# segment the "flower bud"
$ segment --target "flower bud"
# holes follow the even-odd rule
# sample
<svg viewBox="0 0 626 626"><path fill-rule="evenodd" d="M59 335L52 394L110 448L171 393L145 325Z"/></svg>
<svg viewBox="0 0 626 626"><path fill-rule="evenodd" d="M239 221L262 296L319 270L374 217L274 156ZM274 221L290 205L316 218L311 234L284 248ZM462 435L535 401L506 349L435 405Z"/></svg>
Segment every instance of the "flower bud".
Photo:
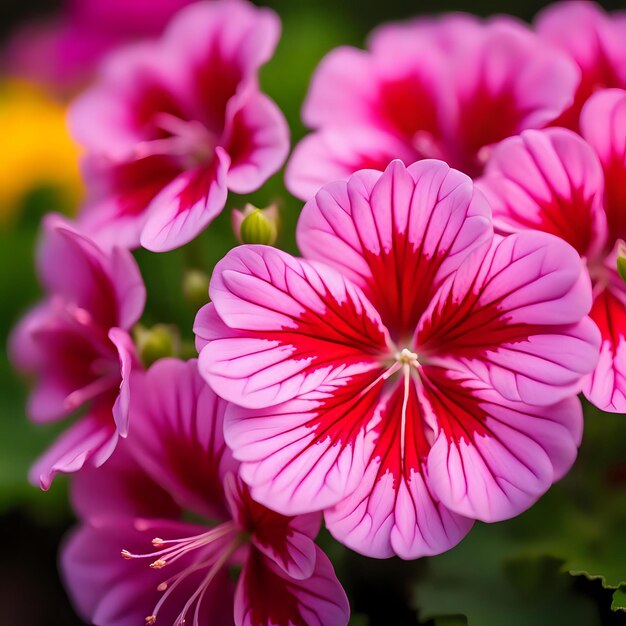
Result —
<svg viewBox="0 0 626 626"><path fill-rule="evenodd" d="M185 271L183 278L183 283L182 288L184 296L187 302L195 311L207 303L209 299L208 295L209 277L207 273L198 269L193 268Z"/></svg>
<svg viewBox="0 0 626 626"><path fill-rule="evenodd" d="M616 262L617 266L617 271L622 279L626 284L626 243L620 242L618 249L618 253Z"/></svg>
<svg viewBox="0 0 626 626"><path fill-rule="evenodd" d="M161 358L177 356L180 351L180 338L178 330L175 326L164 324L157 324L148 329L138 323L133 330L133 334L140 360L146 368Z"/></svg>
<svg viewBox="0 0 626 626"><path fill-rule="evenodd" d="M276 241L278 233L278 224L279 220L278 207L274 204L264 209L259 209L248 203L243 212L234 208L232 215L232 221L233 229L237 238L241 243L256 244L273 245Z"/></svg>

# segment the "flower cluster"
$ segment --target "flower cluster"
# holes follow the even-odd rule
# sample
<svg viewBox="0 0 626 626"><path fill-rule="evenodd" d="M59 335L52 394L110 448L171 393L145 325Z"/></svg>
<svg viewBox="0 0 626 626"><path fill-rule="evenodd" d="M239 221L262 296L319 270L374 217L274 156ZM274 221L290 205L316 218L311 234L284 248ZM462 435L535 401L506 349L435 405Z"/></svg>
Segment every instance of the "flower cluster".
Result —
<svg viewBox="0 0 626 626"><path fill-rule="evenodd" d="M212 268L208 302L198 311L193 329L198 359L161 358L148 367L132 334L145 308L146 292L132 249L142 246L156 253L183 246L196 237L225 208L228 193L245 194L260 188L288 158L289 134L284 115L260 87L259 70L272 56L281 30L277 15L241 0L213 0L186 6L171 19L160 39L121 47L106 58L97 81L72 104L69 123L84 152L81 171L89 194L73 223L53 214L45 217L37 265L46 296L16 327L9 346L14 365L38 379L27 409L37 423L69 418L72 424L34 466L30 479L46 490L57 473L73 473L72 502L80 522L63 549L61 565L68 592L83 618L101 626L153 625L346 626L349 604L329 560L315 542L322 520L338 542L368 557L413 559L445 552L464 538L475 521L496 522L524 512L573 466L582 437L583 413L579 393L603 410L626 414L626 285L617 270L626 232L626 15L608 15L591 3L563 2L545 10L532 27L508 18L482 20L459 14L383 26L374 32L365 51L344 47L330 52L314 75L302 116L313 132L297 146L286 169L286 185L305 203L297 224L298 257L276 248L277 206L232 213L239 245Z"/></svg>

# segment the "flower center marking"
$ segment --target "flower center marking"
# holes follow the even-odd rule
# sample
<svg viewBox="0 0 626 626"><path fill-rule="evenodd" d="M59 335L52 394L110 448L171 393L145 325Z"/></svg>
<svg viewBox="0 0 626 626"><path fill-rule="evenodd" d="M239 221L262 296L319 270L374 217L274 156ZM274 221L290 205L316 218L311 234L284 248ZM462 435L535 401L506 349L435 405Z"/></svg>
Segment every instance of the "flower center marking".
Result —
<svg viewBox="0 0 626 626"><path fill-rule="evenodd" d="M404 382L403 399L401 413L400 453L402 466L404 467L405 455L406 426L408 403L410 389L411 367L419 368L419 362L417 353L413 352L404 347L396 356L396 362L402 366Z"/></svg>
<svg viewBox="0 0 626 626"><path fill-rule="evenodd" d="M194 615L194 624L198 623L200 607L207 590L215 577L248 538L248 534L244 533L234 522L227 522L208 531L197 535L176 539L166 540L156 537L152 540L152 545L160 550L144 554L134 554L126 550L121 550L121 556L127 560L152 558L149 567L154 570L160 570L196 550L204 549L197 560L178 573L159 584L157 590L164 593L155 606L151 614L145 618L146 625L151 626L156 623L158 614L163 605L172 592L189 576L207 568L207 573L190 597L174 622L174 626L183 626L186 622L186 616L195 604Z"/></svg>

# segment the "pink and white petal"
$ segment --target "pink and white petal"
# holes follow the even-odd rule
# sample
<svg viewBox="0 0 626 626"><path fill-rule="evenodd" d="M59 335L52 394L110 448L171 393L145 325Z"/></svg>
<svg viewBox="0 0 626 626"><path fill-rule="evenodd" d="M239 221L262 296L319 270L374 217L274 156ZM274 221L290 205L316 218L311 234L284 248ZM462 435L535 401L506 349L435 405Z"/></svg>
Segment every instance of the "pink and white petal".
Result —
<svg viewBox="0 0 626 626"><path fill-rule="evenodd" d="M384 170L393 159L400 159L407 163L413 162L417 157L415 150L402 139L389 132L366 126L352 126L341 128L327 128L308 135L296 146L286 168L285 183L290 193L303 200L309 200L327 183L340 180L346 180L355 172L365 169Z"/></svg>
<svg viewBox="0 0 626 626"><path fill-rule="evenodd" d="M596 297L590 316L599 327L602 336L599 361L595 369L586 381L583 392L592 403L602 410L617 413L626 413L626 335L626 290L623 284L618 283L622 280L618 277L612 284Z"/></svg>
<svg viewBox="0 0 626 626"><path fill-rule="evenodd" d="M203 349L199 359L200 373L225 399L251 408L268 406L280 403L317 388L324 380L352 375L377 368L377 356L387 349L388 335L377 313L361 291L332 268L310 264L271 247L247 245L232 250L215 267L209 290L211 299L222 322L232 330L225 338L212 341Z"/></svg>
<svg viewBox="0 0 626 626"><path fill-rule="evenodd" d="M237 472L237 466L224 442L223 433L223 422L226 403L215 395L198 374L196 360L185 362L170 358L158 360L146 373L132 377L132 397L131 452L149 475L172 495L180 505L210 519L223 518L226 510L223 481L226 472Z"/></svg>
<svg viewBox="0 0 626 626"><path fill-rule="evenodd" d="M588 274L575 250L557 237L537 231L526 231L495 240L492 245L474 253L440 290L422 319L416 333L415 343L418 352L437 365L454 368L459 362L490 384L507 399L539 405L552 404L580 390L582 378L592 370L597 360L600 333L586 315L591 307L591 288Z"/></svg>
<svg viewBox="0 0 626 626"><path fill-rule="evenodd" d="M583 136L591 145L598 155L603 166L605 179L605 206L611 245L617 238L626 239L626 94L626 90L610 89L597 92L586 103L581 113L580 123Z"/></svg>
<svg viewBox="0 0 626 626"><path fill-rule="evenodd" d="M374 430L377 435L376 445L361 480L353 493L333 507L325 510L325 518L328 529L339 542L364 555L377 558L386 558L397 555L404 559L413 559L442 553L457 544L469 531L473 522L448 510L429 489L425 464L430 447L424 434L430 429L417 398L415 385L412 381L408 390L404 433L402 407L405 392L400 384L389 398Z"/></svg>
<svg viewBox="0 0 626 626"><path fill-rule="evenodd" d="M123 438L127 437L129 425L130 393L130 378L133 370L139 363L134 344L130 336L126 331L119 328L113 328L109 330L108 337L117 349L119 360L121 379L119 390L119 394L113 406L113 415L116 427L119 434Z"/></svg>
<svg viewBox="0 0 626 626"><path fill-rule="evenodd" d="M300 581L290 578L274 563L261 554L253 550L246 561L237 586L235 597L235 626L283 626L301 624L308 626L347 626L350 612L347 598L336 576L331 563L321 549L316 546L316 566L313 575L306 580Z"/></svg>
<svg viewBox="0 0 626 626"><path fill-rule="evenodd" d="M550 128L545 130L526 130L519 136L507 139L496 146L487 164L484 177L477 183L486 196L493 210L495 227L505 232L532 229L542 230L560 237L569 243L583 256L594 256L604 246L606 239L606 220L602 204L604 180L599 160L590 146L575 133L561 128Z"/></svg>
<svg viewBox="0 0 626 626"><path fill-rule="evenodd" d="M251 544L276 564L290 577L299 580L307 579L314 573L316 553L314 540L319 531L321 523L321 513L317 512L294 517L289 517L278 514L252 499L249 488L233 474L227 474L224 479L224 488L233 520L251 533Z"/></svg>
<svg viewBox="0 0 626 626"><path fill-rule="evenodd" d="M459 514L488 522L500 521L515 516L528 508L571 468L581 441L583 420L581 402L574 396L549 406L539 407L506 400L493 387L469 373L460 371L443 373L436 368L424 368L425 395L438 422L439 429L428 457L428 485L447 508Z"/></svg>
<svg viewBox="0 0 626 626"><path fill-rule="evenodd" d="M368 431L368 424L377 416L380 389L383 383L375 372L339 381L334 385L321 385L318 390L267 409L246 409L230 403L226 412L224 432L227 444L233 449L234 456L242 463L240 473L242 479L250 486L253 499L284 515L296 515L324 509L337 503L355 490L361 480L374 445L375 433Z"/></svg>
<svg viewBox="0 0 626 626"><path fill-rule="evenodd" d="M255 89L250 95L245 97L242 104L236 104L236 110L231 113L227 112L227 123L223 144L231 159L227 180L228 188L238 194L246 194L255 191L272 175L282 167L288 155L290 145L288 125L282 112L272 100Z"/></svg>
<svg viewBox="0 0 626 626"><path fill-rule="evenodd" d="M141 234L140 242L143 247L155 252L167 251L181 246L195 238L223 209L227 199L227 173L230 162L229 155L219 146L215 151L215 156L210 165L193 169L182 173L169 184L150 202L148 217Z"/></svg>
<svg viewBox="0 0 626 626"><path fill-rule="evenodd" d="M59 473L75 473L88 463L98 467L102 465L112 454L117 444L118 436L111 413L111 407L107 405L93 407L88 415L81 418L63 433L58 438L35 463L29 473L29 479L32 484L40 486L44 490L48 490L55 476Z"/></svg>
<svg viewBox="0 0 626 626"><path fill-rule="evenodd" d="M419 319L438 287L475 247L491 238L490 209L482 195L476 192L470 179L440 161L424 160L407 167L398 161L392 162L382 175L368 171L355 173L347 183L335 183L325 187L305 205L298 224L297 237L299 246L306 258L319 260L334 266L361 288L381 314L381 318L395 337L411 335ZM420 289L413 288L416 283L420 283Z"/></svg>

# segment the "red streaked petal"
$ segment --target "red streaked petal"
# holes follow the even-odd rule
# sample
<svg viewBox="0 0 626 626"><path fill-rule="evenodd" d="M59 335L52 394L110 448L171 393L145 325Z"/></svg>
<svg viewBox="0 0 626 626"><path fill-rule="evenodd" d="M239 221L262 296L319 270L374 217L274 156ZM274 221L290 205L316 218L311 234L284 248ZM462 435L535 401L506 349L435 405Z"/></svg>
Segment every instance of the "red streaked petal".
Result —
<svg viewBox="0 0 626 626"><path fill-rule="evenodd" d="M230 252L215 268L210 288L211 299L222 322L217 332L224 332L224 338L211 341L202 350L199 361L201 374L226 399L247 407L261 407L279 403L316 388L325 380L352 375L377 368L377 357L387 352L388 336L376 312L360 290L331 268L313 265L295 258L275 249L263 246L243 246ZM197 333L215 335L215 329L203 331L199 326Z"/></svg>
<svg viewBox="0 0 626 626"><path fill-rule="evenodd" d="M600 333L586 315L591 306L591 291L589 278L576 251L560 239L538 231L527 231L496 240L490 247L476 252L440 290L421 322L416 335L416 351L433 363L454 369L459 362L489 383L507 399L541 405L551 404L580 390L583 378L596 364Z"/></svg>
<svg viewBox="0 0 626 626"><path fill-rule="evenodd" d="M485 175L478 183L493 209L495 226L505 232L533 229L541 230L560 237L569 243L583 256L591 256L600 251L606 241L606 220L602 206L603 176L599 160L590 146L573 132L560 128L552 128L540 131L528 130L518 136L507 139L495 148L485 170Z"/></svg>
<svg viewBox="0 0 626 626"><path fill-rule="evenodd" d="M385 404L376 427L377 441L362 479L353 493L324 513L329 531L343 544L364 555L379 558L397 555L408 560L441 553L457 544L471 528L472 522L451 512L442 505L429 489L425 465L430 448L426 434L431 428L426 422L418 397L414 381L410 381L407 391L400 382ZM402 427L402 407L406 399L405 428Z"/></svg>
<svg viewBox="0 0 626 626"><path fill-rule="evenodd" d="M469 178L438 161L422 161L406 168L398 161L393 161L383 174L368 171L355 173L348 182L327 185L304 208L299 221L297 235L299 246L305 257L332 264L363 289L396 339L412 335L419 318L439 285L475 247L491 237L490 210L481 194L476 194Z"/></svg>
<svg viewBox="0 0 626 626"><path fill-rule="evenodd" d="M329 560L320 548L316 546L316 566L313 575L305 581L298 581L290 578L271 561L256 551L251 551L242 571L235 595L235 626L347 626L350 614L348 601Z"/></svg>
<svg viewBox="0 0 626 626"><path fill-rule="evenodd" d="M443 372L437 368L426 367L423 371L425 394L440 427L428 458L428 483L433 491L449 509L459 514L489 522L507 519L520 513L533 504L551 485L568 471L575 460L582 433L582 407L577 397L570 397L556 404L544 407L536 407L503 398L497 390L468 372Z"/></svg>
<svg viewBox="0 0 626 626"><path fill-rule="evenodd" d="M376 371L322 385L317 390L281 404L265 409L245 409L230 403L225 418L225 435L227 443L235 452L235 457L242 462L241 476L250 486L253 497L258 501L285 515L293 515L320 510L335 504L354 490L361 479L373 447L375 434L366 428L378 412L382 380L378 380L380 372Z"/></svg>

